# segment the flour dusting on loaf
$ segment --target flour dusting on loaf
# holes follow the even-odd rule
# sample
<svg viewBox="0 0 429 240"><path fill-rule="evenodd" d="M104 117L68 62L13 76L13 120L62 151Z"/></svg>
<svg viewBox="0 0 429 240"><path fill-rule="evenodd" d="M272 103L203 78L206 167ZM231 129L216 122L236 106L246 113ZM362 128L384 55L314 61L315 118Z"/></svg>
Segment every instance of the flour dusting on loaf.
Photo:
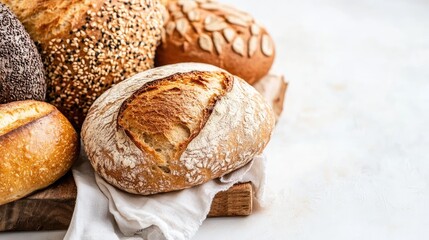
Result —
<svg viewBox="0 0 429 240"><path fill-rule="evenodd" d="M246 164L257 154L261 153L268 142L274 125L274 115L271 108L252 87L237 77L233 76L218 68L210 65L193 63L183 63L152 69L138 74L114 86L99 97L92 106L84 123L81 134L85 149L91 162L97 173L112 184L126 191L145 195L182 189L200 184L221 176ZM136 131L136 126L126 129L118 123L118 116L121 116L121 106L135 94L151 85L174 76L186 76L190 74L199 74L202 79L210 72L214 76L229 78L233 79L231 88L225 88L225 92L216 96L216 101L208 110L207 120L202 117L190 117L190 123L199 123L190 128L189 141L184 146L180 145L177 151L181 155L162 159L157 152L138 144L126 131ZM185 105L194 103L185 99L182 106L174 106L183 109L181 116L204 116L191 107ZM155 133L157 125L152 122L141 122L142 125L152 125ZM165 129L157 133L173 138ZM177 88L184 90L182 85L177 84Z"/></svg>

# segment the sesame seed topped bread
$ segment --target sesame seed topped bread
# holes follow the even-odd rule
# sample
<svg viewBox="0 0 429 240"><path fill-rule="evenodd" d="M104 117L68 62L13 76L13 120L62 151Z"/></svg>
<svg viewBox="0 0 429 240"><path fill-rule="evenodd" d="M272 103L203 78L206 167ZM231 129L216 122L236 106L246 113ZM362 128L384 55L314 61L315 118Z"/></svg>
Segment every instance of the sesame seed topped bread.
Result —
<svg viewBox="0 0 429 240"><path fill-rule="evenodd" d="M79 144L78 135L68 120L53 106L48 103L30 100L18 101L0 105L0 199L0 205L19 199L39 189L41 189L53 183L67 172L70 168L74 160L77 159L79 151Z"/></svg>
<svg viewBox="0 0 429 240"><path fill-rule="evenodd" d="M86 153L96 172L112 185L128 192L146 195L177 190L194 186L219 177L245 165L256 155L262 152L269 140L275 123L275 117L273 111L256 90L241 79L211 65L196 63L182 63L148 70L132 77L116 85L101 95L93 104L83 125L81 135Z"/></svg>
<svg viewBox="0 0 429 240"><path fill-rule="evenodd" d="M161 46L157 49L156 58L156 65L159 66L182 62L201 62L211 64L220 67L252 84L260 79L267 74L271 67L274 60L275 54L274 44L272 39L265 28L255 21L251 15L228 5L211 0L172 0L166 2L166 9L169 11L165 18L165 26Z"/></svg>
<svg viewBox="0 0 429 240"><path fill-rule="evenodd" d="M39 100L45 100L46 92L46 84L42 61L40 56L33 42L23 26L12 12L4 5L0 3L0 104L14 101L30 99Z"/></svg>
<svg viewBox="0 0 429 240"><path fill-rule="evenodd" d="M155 51L161 37L161 30L163 23L161 10L163 6L156 0L133 0L129 1L117 0L86 0L72 1L50 0L17 1L11 0L0 0L11 8L22 22L40 49L48 80L48 101L58 107L72 122L76 127L80 127L89 108L95 99L112 85L121 81L134 74L153 67Z"/></svg>

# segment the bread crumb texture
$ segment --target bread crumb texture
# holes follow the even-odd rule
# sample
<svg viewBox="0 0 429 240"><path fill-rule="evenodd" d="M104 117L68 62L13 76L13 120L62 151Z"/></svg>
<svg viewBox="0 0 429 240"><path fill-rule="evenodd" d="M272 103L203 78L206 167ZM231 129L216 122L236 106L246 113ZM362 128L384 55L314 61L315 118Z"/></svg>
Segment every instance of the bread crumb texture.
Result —
<svg viewBox="0 0 429 240"><path fill-rule="evenodd" d="M172 163L177 162L188 144L199 132L204 126L215 105L216 101L226 94L231 89L233 82L233 77L221 72L191 72L176 74L161 80L151 82L146 84L123 103L119 114L118 123L139 148L151 154L156 161L158 167L166 173L170 173Z"/></svg>

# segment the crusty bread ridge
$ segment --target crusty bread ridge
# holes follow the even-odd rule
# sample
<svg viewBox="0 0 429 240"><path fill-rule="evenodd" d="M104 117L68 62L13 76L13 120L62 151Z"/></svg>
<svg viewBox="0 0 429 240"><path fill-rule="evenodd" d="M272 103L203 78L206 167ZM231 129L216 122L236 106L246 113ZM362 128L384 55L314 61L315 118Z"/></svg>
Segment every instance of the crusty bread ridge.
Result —
<svg viewBox="0 0 429 240"><path fill-rule="evenodd" d="M268 142L275 122L274 113L258 92L244 81L214 66L194 63L182 63L148 70L132 77L114 86L99 97L91 108L87 118L84 123L81 134L85 150L96 172L110 183L128 192L146 195L183 189L203 183L232 171L248 163L256 154L260 154Z"/></svg>
<svg viewBox="0 0 429 240"><path fill-rule="evenodd" d="M37 190L45 187L53 183L67 172L78 155L79 144L77 134L66 118L53 106L48 103L28 100L0 105L0 187L0 205L23 197Z"/></svg>
<svg viewBox="0 0 429 240"><path fill-rule="evenodd" d="M118 115L118 124L134 142L139 148L154 155L160 168L167 173L171 172L169 159L179 159L184 150L189 143L199 132L203 128L209 117L217 100L230 91L233 83L233 77L221 72L217 73L203 72L190 72L183 74L175 74L167 78L150 82L142 86L142 88L121 104Z"/></svg>
<svg viewBox="0 0 429 240"><path fill-rule="evenodd" d="M121 81L134 74L153 67L156 48L160 41L163 22L162 13L163 6L156 0L123 1L119 0L97 1L87 0L78 1L44 0L24 1L0 0L10 7L23 23L32 38L39 47L47 75L48 85L48 101L54 105L69 118L69 119L79 130L89 108L95 99L112 85Z"/></svg>

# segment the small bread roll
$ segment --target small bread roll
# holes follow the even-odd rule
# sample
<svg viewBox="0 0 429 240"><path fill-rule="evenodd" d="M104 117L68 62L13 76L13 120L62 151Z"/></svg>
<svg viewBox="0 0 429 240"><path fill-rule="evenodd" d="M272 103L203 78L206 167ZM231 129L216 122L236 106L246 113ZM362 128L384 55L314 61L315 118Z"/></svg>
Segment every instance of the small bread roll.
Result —
<svg viewBox="0 0 429 240"><path fill-rule="evenodd" d="M79 143L77 134L72 126L66 118L53 106L47 103L29 100L0 105L0 205L19 199L39 189L46 187L54 182L67 172L78 155Z"/></svg>
<svg viewBox="0 0 429 240"><path fill-rule="evenodd" d="M31 99L44 101L46 94L46 84L42 61L40 56L34 44L29 35L16 17L7 7L0 3L0 104L15 101Z"/></svg>
<svg viewBox="0 0 429 240"><path fill-rule="evenodd" d="M177 1L168 1L167 6L168 13L166 17L162 42L156 53L156 66L161 66L169 64L184 62L201 62L211 64L224 69L233 74L238 76L251 84L259 80L268 73L274 60L275 54L273 40L264 27L257 23L249 14L227 5L215 1L201 0L196 1L192 0L181 0Z"/></svg>
<svg viewBox="0 0 429 240"><path fill-rule="evenodd" d="M99 97L93 104L83 125L81 134L85 150L95 171L108 182L117 187L128 192L146 195L177 190L191 187L219 177L245 165L256 155L261 153L268 142L275 123L275 117L273 111L256 90L241 79L211 65L192 63L183 63L151 69L136 75L114 86Z"/></svg>
<svg viewBox="0 0 429 240"><path fill-rule="evenodd" d="M12 0L0 0L11 8L26 28L32 38L40 48L48 82L47 100L54 105L69 118L74 125L79 129L89 108L95 99L111 86L137 73L153 67L156 48L160 41L163 22L161 9L164 7L156 0L123 1L115 0L85 0L79 1L45 0L20 1Z"/></svg>

